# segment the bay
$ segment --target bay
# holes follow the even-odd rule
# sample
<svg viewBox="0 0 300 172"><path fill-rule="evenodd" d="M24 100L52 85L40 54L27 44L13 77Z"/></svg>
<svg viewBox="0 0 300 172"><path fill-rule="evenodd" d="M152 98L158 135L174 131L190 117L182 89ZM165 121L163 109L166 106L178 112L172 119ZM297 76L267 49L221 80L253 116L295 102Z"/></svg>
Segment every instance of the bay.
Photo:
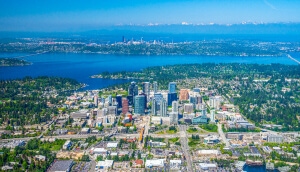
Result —
<svg viewBox="0 0 300 172"><path fill-rule="evenodd" d="M285 56L281 57L239 57L217 56L191 56L187 55L181 56L169 56L165 55L159 56L150 56L116 55L86 54L82 53L78 54L74 53L47 53L34 56L23 57L23 59L33 63L32 65L24 66L0 67L0 80L23 78L23 77L28 76L34 77L41 76L55 76L72 78L82 83L89 84L85 89L100 89L111 85L128 82L130 81L126 80L94 79L89 77L106 71L110 72L125 71L139 71L147 67L154 66L158 66L180 64L205 63L250 63L267 64L276 63L292 65L297 65L296 63ZM19 57L27 54L9 53L11 54L4 53L0 53L0 57ZM299 54L294 53L293 57L299 60Z"/></svg>

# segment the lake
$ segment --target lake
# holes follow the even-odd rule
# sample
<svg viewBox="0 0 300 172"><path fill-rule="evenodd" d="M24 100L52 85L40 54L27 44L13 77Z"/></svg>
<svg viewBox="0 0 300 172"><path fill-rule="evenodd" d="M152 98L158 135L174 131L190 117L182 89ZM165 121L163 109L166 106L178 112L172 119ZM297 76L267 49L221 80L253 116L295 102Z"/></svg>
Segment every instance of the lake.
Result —
<svg viewBox="0 0 300 172"><path fill-rule="evenodd" d="M292 65L296 65L296 63L286 57L237 57L215 56L191 56L187 55L183 56L137 56L115 55L86 54L80 53L80 54L68 53L49 53L26 57L24 59L34 64L27 66L0 67L0 80L21 78L28 76L36 77L37 76L56 76L73 78L82 83L90 85L84 89L97 89L120 83L128 82L128 80L93 79L89 76L107 71L111 72L124 71L140 71L140 70L150 66L158 66L178 64L205 63L252 63L265 64L278 63ZM16 57L24 55L15 53L13 54L0 53L0 57ZM291 55L298 60L300 59L300 54L295 54Z"/></svg>

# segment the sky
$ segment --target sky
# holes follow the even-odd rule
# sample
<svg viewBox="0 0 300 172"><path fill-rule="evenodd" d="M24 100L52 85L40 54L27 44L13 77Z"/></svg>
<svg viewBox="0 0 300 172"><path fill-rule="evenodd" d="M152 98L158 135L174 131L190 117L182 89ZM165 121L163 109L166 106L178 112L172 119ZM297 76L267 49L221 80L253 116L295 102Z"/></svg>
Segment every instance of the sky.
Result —
<svg viewBox="0 0 300 172"><path fill-rule="evenodd" d="M222 24L233 24L245 22L267 23L288 22L300 22L300 0L212 0L120 0L0 0L0 31L67 31L88 30L100 28L104 26L124 25L135 24L133 25L162 24L180 24L183 22L197 24L207 24L211 23Z"/></svg>

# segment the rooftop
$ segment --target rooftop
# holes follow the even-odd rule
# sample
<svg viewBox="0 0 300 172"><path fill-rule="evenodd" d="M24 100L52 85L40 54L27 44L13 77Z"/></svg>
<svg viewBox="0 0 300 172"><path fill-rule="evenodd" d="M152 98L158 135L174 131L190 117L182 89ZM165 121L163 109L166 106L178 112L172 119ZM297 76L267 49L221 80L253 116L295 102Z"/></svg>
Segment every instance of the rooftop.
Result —
<svg viewBox="0 0 300 172"><path fill-rule="evenodd" d="M48 171L50 172L61 171L68 171L73 164L73 160L58 160L54 162Z"/></svg>

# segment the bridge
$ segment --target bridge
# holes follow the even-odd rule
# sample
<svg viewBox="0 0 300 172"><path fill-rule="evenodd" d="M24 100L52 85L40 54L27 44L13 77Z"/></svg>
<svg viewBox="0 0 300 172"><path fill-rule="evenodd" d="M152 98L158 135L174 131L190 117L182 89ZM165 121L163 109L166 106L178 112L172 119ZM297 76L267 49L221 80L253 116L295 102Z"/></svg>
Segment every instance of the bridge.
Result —
<svg viewBox="0 0 300 172"><path fill-rule="evenodd" d="M15 58L23 58L27 57L34 56L47 53L48 52L50 51L45 51L43 52L32 54L26 55L14 57Z"/></svg>
<svg viewBox="0 0 300 172"><path fill-rule="evenodd" d="M292 55L287 54L287 57L294 61L298 64L300 65L300 61L297 60L291 56Z"/></svg>

